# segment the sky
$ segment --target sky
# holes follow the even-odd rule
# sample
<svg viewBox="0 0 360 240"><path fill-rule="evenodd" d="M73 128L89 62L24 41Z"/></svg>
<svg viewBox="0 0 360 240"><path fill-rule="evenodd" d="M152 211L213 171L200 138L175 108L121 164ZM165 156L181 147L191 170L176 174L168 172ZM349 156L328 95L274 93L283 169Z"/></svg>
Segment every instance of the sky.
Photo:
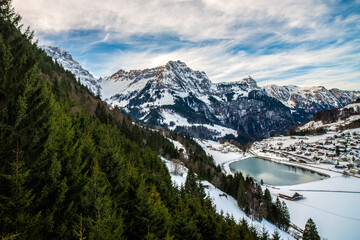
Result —
<svg viewBox="0 0 360 240"><path fill-rule="evenodd" d="M144 69L164 65L171 60L182 60L192 69L206 72L212 82L225 82L236 81L250 75L262 86L268 84L308 86L321 86L352 90L360 90L360 0L339 1L333 0L175 0L13 0L13 6L22 17L24 26L30 26L35 32L35 36L41 44L58 46L68 51L84 68L90 70L95 76L109 76L119 70Z"/></svg>

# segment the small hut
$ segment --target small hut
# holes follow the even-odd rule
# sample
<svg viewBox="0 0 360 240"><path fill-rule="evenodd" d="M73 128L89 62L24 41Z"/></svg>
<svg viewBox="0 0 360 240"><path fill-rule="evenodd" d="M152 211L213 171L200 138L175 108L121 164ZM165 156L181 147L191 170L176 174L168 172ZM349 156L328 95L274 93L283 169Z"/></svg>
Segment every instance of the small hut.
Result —
<svg viewBox="0 0 360 240"><path fill-rule="evenodd" d="M293 195L291 200L298 200L303 199L303 195L300 194L296 192L295 191L294 195Z"/></svg>
<svg viewBox="0 0 360 240"><path fill-rule="evenodd" d="M278 195L281 199L282 198L293 201L299 200L304 198L303 195L299 194L300 193L295 192L293 196L291 197L287 195L283 194L278 193L280 194Z"/></svg>

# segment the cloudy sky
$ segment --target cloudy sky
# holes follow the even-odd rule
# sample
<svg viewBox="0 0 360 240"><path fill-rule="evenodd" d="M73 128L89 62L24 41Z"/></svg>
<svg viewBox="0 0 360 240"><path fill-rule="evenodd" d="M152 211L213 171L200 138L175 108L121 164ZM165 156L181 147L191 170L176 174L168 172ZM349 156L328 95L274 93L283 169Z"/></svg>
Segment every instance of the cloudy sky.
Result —
<svg viewBox="0 0 360 240"><path fill-rule="evenodd" d="M181 60L195 70L205 71L213 82L221 82L236 81L250 74L260 85L271 84L309 86L320 85L339 88L360 90L360 0L341 1L333 0L175 0L12 0L16 10L22 15L24 25L33 28L40 43L58 46L66 50L87 69L99 76L108 76L120 69L143 69L166 64L170 60Z"/></svg>

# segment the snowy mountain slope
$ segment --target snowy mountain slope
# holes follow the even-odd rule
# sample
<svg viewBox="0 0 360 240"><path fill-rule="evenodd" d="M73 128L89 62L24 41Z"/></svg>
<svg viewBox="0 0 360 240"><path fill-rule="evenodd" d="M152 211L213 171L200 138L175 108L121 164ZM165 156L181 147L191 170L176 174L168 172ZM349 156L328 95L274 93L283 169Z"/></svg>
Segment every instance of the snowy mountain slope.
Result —
<svg viewBox="0 0 360 240"><path fill-rule="evenodd" d="M237 201L233 197L226 194L207 181L201 181L201 185L205 186L205 192L207 196L212 202L217 212L217 213L226 215L233 216L236 221L239 222L244 219L260 233L261 233L264 227L268 232L271 236L277 230L283 240L292 239L296 239L289 234L281 230L271 223L264 219L260 222L253 220L244 213L238 206ZM171 178L174 186L180 187L185 184L186 179L188 170L185 166L175 163L164 158L162 158L166 165L170 173ZM223 197L226 195L228 197Z"/></svg>
<svg viewBox="0 0 360 240"><path fill-rule="evenodd" d="M310 121L301 126L296 130L297 132L306 131L312 131L321 129L325 131L335 131L341 129L351 128L355 128L360 126L360 103L353 103L339 109L333 109L328 111L322 112L317 113Z"/></svg>
<svg viewBox="0 0 360 240"><path fill-rule="evenodd" d="M103 99L113 107L118 106L145 123L165 126L170 129L189 133L195 137L202 138L222 137L231 134L235 136L239 141L244 143L255 138L263 138L276 134L284 132L295 123L303 122L309 119L315 112L344 106L360 96L360 91L345 91L337 89L327 89L323 87L315 87L306 89L295 86L284 86L270 85L262 88L257 85L256 81L249 76L239 81L228 83L213 84L204 72L194 71L180 61L169 61L166 65L148 69L127 71L121 70L110 76L97 79L90 72L86 70L65 51L57 47L43 46L47 54L72 73L86 86L95 93L100 89Z"/></svg>
<svg viewBox="0 0 360 240"><path fill-rule="evenodd" d="M92 92L96 94L97 93L97 89L100 88L100 85L97 78L96 78L87 70L82 67L78 62L74 60L70 54L66 51L58 47L50 46L45 46L45 45L40 47L46 52L48 56L52 57L52 59L58 63L65 69L69 71L74 74L77 79L79 79L81 84L89 88Z"/></svg>
<svg viewBox="0 0 360 240"><path fill-rule="evenodd" d="M301 88L297 86L290 85L286 86L268 85L263 88L268 95L277 99L287 106L292 109L292 112L299 122L306 120L314 114L314 113L334 108L339 108L344 106L354 101L358 97L360 97L360 91L345 91L337 89L331 89L329 90L322 86L307 88Z"/></svg>
<svg viewBox="0 0 360 240"><path fill-rule="evenodd" d="M277 100L268 96L256 83L250 76L237 82L216 84L212 83L204 72L194 71L180 61L170 61L166 65L151 69L126 71L120 70L113 75L102 80L102 95L109 104L121 107L128 111L131 115L147 123L164 125L169 128L191 133L194 137L204 137L223 136L230 131L213 131L221 126L239 131L246 140L255 137L266 137L274 133L283 132L294 123L291 116L289 109ZM237 132L232 133L236 138Z"/></svg>
<svg viewBox="0 0 360 240"><path fill-rule="evenodd" d="M348 164L356 162L360 155L360 128L356 128L335 132L329 132L325 134L306 136L285 136L269 138L253 144L250 151L259 157L272 159L283 164L290 164L329 175L331 177L323 180L293 185L278 186L269 189L271 193L276 195L280 193L288 195L292 195L296 192L303 194L305 198L299 201L294 201L284 200L288 206L292 222L298 226L303 227L310 217L315 221L320 235L324 239L357 239L360 233L359 224L359 220L360 208L354 207L354 204L360 201L360 179L357 177L343 177L341 172L345 169L339 169L329 162L336 163L347 168ZM286 154L290 153L292 159L297 161L306 158L310 159L306 164L291 162ZM335 152L336 146L340 147L340 156L336 156ZM354 167L351 171L355 171L358 168ZM343 149L347 145L347 150ZM315 156L317 160L312 160Z"/></svg>

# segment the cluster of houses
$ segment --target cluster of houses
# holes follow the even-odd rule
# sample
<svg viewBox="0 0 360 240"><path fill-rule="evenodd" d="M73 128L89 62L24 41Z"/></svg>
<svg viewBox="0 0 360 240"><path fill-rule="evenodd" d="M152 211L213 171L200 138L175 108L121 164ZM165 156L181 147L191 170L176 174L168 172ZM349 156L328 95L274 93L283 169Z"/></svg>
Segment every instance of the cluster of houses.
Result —
<svg viewBox="0 0 360 240"><path fill-rule="evenodd" d="M225 142L225 143L220 145L216 147L217 146L213 146L210 144L206 145L206 147L212 150L217 151L224 153L235 152L241 152L241 150L237 147L235 145L228 143L230 142Z"/></svg>
<svg viewBox="0 0 360 240"><path fill-rule="evenodd" d="M270 139L259 142L252 146L261 152L270 152L279 156L288 158L290 161L304 163L314 163L318 164L322 163L333 164L337 168L348 168L355 173L360 173L360 131L346 131L344 132L335 132L332 134L328 134L323 138L319 138L315 141L315 137L313 142L309 137L296 137L292 136L285 139L277 138L274 142ZM290 140L291 144L286 144L284 140Z"/></svg>

